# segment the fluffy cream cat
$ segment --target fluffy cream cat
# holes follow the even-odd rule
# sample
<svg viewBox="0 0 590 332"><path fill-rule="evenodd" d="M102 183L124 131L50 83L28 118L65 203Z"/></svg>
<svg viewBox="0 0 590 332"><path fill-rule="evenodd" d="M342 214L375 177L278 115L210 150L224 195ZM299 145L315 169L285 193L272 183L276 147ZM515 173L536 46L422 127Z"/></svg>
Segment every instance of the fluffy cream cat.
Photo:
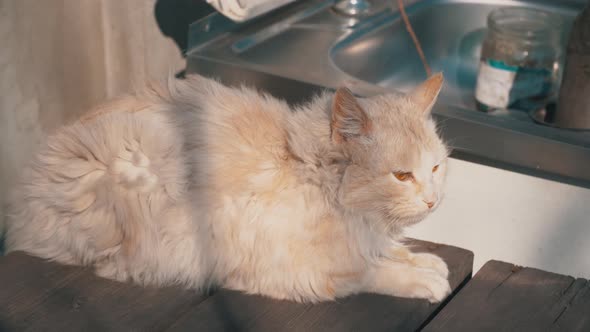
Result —
<svg viewBox="0 0 590 332"><path fill-rule="evenodd" d="M450 293L447 265L436 255L412 253L400 243L402 229L423 219L440 204L448 151L437 134L430 112L444 81L440 74L431 77L409 94L384 95L357 99L345 88L322 94L307 104L291 110L286 103L249 89L232 89L200 76L169 84L168 89L152 88L142 95L120 98L48 137L36 154L15 194L7 224L7 251L19 250L67 264L95 266L98 275L122 281L129 280L146 285L180 284L197 289L218 286L285 299L308 302L328 300L360 292L369 292L440 301Z"/></svg>

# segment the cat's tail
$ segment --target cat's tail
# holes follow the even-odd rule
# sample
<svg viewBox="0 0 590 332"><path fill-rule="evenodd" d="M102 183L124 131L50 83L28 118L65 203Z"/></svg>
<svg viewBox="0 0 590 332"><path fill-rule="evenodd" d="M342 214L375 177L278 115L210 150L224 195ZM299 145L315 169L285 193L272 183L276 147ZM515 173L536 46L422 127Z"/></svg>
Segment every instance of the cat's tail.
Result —
<svg viewBox="0 0 590 332"><path fill-rule="evenodd" d="M157 232L164 214L182 198L187 181L181 150L183 143L177 130L165 111L147 107L139 112L120 111L101 114L83 119L63 128L44 142L25 173L20 184L14 194L9 208L6 245L8 251L21 250L43 257L71 264L94 265L102 269L106 276L118 279L126 279L124 266L131 260L140 262L142 258L157 255ZM121 264L112 264L116 260L121 260Z"/></svg>

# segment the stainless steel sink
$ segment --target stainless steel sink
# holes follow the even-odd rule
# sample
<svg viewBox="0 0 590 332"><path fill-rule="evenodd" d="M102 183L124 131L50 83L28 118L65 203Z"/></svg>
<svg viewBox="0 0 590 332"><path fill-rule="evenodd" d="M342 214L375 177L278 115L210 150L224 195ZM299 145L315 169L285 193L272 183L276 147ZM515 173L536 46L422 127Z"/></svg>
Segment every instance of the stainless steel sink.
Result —
<svg viewBox="0 0 590 332"><path fill-rule="evenodd" d="M415 4L407 9L408 15L430 65L435 72L439 71L445 74L445 85L441 95L441 103L475 110L474 92L481 48L486 32L486 19L489 13L500 5L507 6L523 6L539 8L560 14L566 22L571 22L577 13L576 7L564 5L561 1L536 2L510 1L428 0ZM426 78L424 69L414 45L399 16L394 14L371 27L370 31L363 29L356 31L339 42L332 48L330 55L335 65L341 70L358 79L388 88L406 90Z"/></svg>
<svg viewBox="0 0 590 332"><path fill-rule="evenodd" d="M292 103L304 102L321 89L332 89L345 84L359 95L369 95L395 90L405 90L425 78L424 70L397 11L386 7L392 0L372 0L387 9L370 17L355 19L338 14L332 10L335 0L302 0L246 24L236 24L216 14L194 23L189 33L189 50L187 54L187 71L217 78L229 85L254 85ZM406 0L408 14L433 69L445 72L446 82L441 98L434 110L435 118L443 123L442 133L455 149L454 156L494 166L590 187L590 133L561 130L536 124L523 112L509 111L486 114L475 110L473 96L480 49L485 32L487 13L500 6L525 6L541 8L558 13L571 22L576 14L585 4L587 0L529 0L525 1L491 0Z"/></svg>

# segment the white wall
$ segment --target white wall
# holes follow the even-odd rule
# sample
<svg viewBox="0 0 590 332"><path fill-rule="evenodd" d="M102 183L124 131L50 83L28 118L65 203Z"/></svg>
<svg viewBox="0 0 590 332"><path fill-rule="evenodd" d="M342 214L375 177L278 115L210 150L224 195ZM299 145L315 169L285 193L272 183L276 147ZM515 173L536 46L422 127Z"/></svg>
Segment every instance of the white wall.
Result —
<svg viewBox="0 0 590 332"><path fill-rule="evenodd" d="M474 271L478 270L487 260L495 259L578 277L590 278L590 189L582 188L454 159L451 158L445 199L438 210L429 218L408 231L409 236L457 246L471 250L475 255Z"/></svg>

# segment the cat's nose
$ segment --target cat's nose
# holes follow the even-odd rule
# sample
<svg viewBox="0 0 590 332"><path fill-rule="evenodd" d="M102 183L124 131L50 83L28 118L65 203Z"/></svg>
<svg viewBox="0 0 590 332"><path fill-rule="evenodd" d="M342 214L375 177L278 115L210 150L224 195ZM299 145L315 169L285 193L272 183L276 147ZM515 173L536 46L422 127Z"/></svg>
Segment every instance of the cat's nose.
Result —
<svg viewBox="0 0 590 332"><path fill-rule="evenodd" d="M427 205L429 209L433 209L431 208L435 205L435 201L428 201L424 200L424 204L425 202L426 204Z"/></svg>

